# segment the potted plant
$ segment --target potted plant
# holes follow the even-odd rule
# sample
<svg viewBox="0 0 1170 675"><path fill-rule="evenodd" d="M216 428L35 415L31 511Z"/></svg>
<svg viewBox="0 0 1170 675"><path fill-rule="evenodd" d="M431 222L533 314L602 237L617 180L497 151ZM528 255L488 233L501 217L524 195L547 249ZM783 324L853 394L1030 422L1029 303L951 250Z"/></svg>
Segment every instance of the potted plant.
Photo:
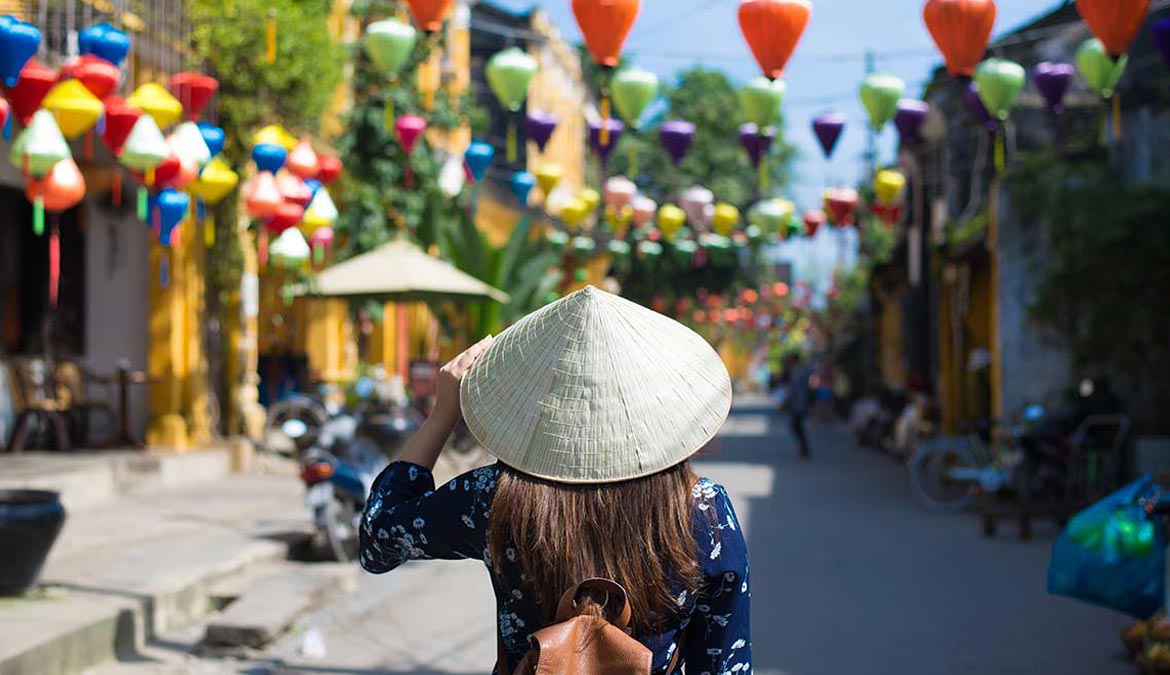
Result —
<svg viewBox="0 0 1170 675"><path fill-rule="evenodd" d="M0 491L0 596L13 596L23 594L35 584L50 550L59 534L65 519L65 510L56 492L36 490L7 489Z"/></svg>

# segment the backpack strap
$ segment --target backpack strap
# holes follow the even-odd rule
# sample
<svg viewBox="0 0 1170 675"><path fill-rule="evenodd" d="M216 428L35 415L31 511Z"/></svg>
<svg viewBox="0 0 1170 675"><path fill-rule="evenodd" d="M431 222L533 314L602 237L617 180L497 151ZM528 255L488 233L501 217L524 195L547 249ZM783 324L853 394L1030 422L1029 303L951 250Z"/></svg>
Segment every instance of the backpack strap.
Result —
<svg viewBox="0 0 1170 675"><path fill-rule="evenodd" d="M609 622L620 630L624 630L628 627L631 617L631 610L625 589L615 581L603 578L591 578L582 581L566 590L558 604L555 621L559 623L574 617L578 598L582 591L588 590L606 594L606 599L603 603L603 610L617 605L621 608Z"/></svg>

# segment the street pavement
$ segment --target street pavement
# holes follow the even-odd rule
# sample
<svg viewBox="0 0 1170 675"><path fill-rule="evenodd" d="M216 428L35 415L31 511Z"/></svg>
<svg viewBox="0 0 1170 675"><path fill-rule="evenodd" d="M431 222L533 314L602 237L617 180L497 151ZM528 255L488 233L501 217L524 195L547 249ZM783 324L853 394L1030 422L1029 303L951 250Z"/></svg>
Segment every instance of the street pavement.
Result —
<svg viewBox="0 0 1170 675"><path fill-rule="evenodd" d="M857 449L840 425L813 423L813 459L799 460L783 419L766 408L739 405L719 438L701 457L698 470L727 485L744 525L752 560L754 665L757 675L893 675L1036 674L1109 675L1135 672L1121 657L1119 635L1127 620L1109 612L1046 595L1043 582L1055 527L1041 524L1032 542L1018 541L1014 527L1003 527L999 538L985 539L974 516L936 516L922 511L912 500L902 467L886 457ZM314 612L263 655L242 661L208 659L163 672L377 675L485 673L494 658L493 602L488 577L481 564L470 561L413 563L385 576L362 575L357 594L341 596ZM131 671L103 670L100 675L156 672L145 667ZM183 640L176 637L171 648L182 648Z"/></svg>

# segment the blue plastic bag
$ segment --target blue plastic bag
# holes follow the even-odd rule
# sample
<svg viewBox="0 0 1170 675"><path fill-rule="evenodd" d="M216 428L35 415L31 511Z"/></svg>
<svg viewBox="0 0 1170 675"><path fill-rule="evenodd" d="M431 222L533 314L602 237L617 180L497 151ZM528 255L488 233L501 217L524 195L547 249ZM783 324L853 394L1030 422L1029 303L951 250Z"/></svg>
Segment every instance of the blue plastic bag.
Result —
<svg viewBox="0 0 1170 675"><path fill-rule="evenodd" d="M1070 597L1125 613L1140 619L1146 619L1164 606L1165 590L1166 538L1160 518L1148 516L1144 504L1156 498L1159 490L1150 476L1145 476L1095 503L1072 518L1054 545L1048 571L1048 593Z"/></svg>

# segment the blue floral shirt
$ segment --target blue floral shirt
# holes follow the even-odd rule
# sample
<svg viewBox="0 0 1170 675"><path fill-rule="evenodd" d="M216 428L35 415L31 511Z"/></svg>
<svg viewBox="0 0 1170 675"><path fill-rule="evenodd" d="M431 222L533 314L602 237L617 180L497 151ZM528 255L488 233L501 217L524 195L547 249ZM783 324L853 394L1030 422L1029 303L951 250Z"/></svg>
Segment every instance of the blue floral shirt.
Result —
<svg viewBox="0 0 1170 675"><path fill-rule="evenodd" d="M365 570L377 574L388 572L409 560L432 559L480 559L490 569L496 600L499 631L510 660L517 663L528 649L528 635L542 627L539 606L524 593L517 553L507 548L505 561L492 561L487 546L487 523L500 469L497 463L465 473L436 490L432 472L418 465L398 461L388 466L374 482L364 513L361 531L360 563ZM676 624L661 634L635 636L654 653L653 673L664 673L681 641L684 651L681 660L689 675L746 675L752 671L749 620L748 560L745 541L725 488L703 477L694 487L695 512L694 525L704 581L696 594L680 590L677 599L680 608Z"/></svg>

